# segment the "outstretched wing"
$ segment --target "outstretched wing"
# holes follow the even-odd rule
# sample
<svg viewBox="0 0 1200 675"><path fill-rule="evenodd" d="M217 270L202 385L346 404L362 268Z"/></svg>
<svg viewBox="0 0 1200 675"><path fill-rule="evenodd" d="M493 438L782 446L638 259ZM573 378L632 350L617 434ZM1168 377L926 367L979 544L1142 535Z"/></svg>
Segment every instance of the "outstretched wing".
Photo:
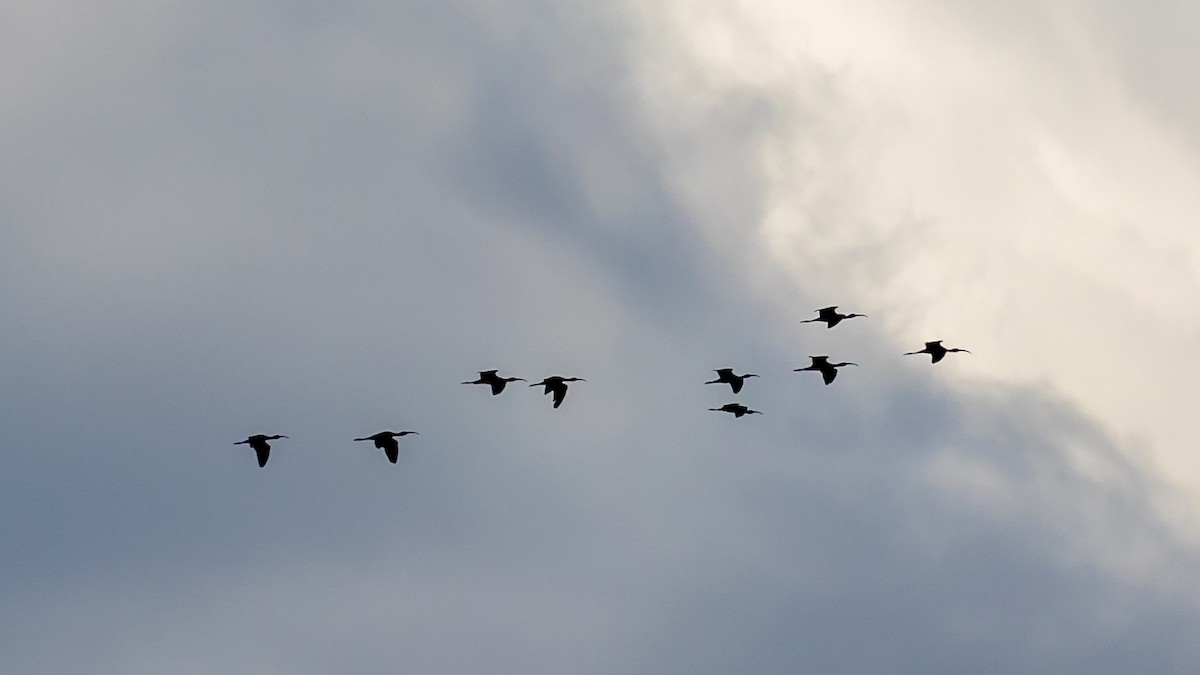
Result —
<svg viewBox="0 0 1200 675"><path fill-rule="evenodd" d="M383 448L388 459L391 463L396 464L398 460L398 444L393 443Z"/></svg>
<svg viewBox="0 0 1200 675"><path fill-rule="evenodd" d="M494 380L490 383L492 395L497 395L501 393L504 389L508 381L502 380Z"/></svg>
<svg viewBox="0 0 1200 675"><path fill-rule="evenodd" d="M732 391L732 393L736 394L740 392L743 386L744 382L743 378L731 377L729 381Z"/></svg>
<svg viewBox="0 0 1200 675"><path fill-rule="evenodd" d="M931 353L932 359L931 363L937 363L945 357L946 353L945 351L937 351Z"/></svg>
<svg viewBox="0 0 1200 675"><path fill-rule="evenodd" d="M567 386L563 384L552 389L553 395L553 407L558 408L562 403L567 392Z"/></svg>
<svg viewBox="0 0 1200 675"><path fill-rule="evenodd" d="M825 386L833 382L837 375L837 369L830 367L821 370Z"/></svg>
<svg viewBox="0 0 1200 675"><path fill-rule="evenodd" d="M260 468L265 467L266 464L269 458L270 451L270 447L264 443L259 445L254 446L257 456L258 464Z"/></svg>

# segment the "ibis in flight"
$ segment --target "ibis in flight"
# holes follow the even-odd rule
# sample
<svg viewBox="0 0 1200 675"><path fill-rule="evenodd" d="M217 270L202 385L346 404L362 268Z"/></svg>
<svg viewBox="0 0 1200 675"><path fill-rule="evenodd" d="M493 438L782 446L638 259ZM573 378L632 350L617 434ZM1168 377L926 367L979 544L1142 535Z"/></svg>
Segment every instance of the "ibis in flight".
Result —
<svg viewBox="0 0 1200 675"><path fill-rule="evenodd" d="M732 393L737 394L741 391L745 378L756 377L760 377L755 374L735 375L732 368L722 368L714 370L718 376L715 380L705 382L705 384L728 383L731 387Z"/></svg>
<svg viewBox="0 0 1200 675"><path fill-rule="evenodd" d="M483 384L490 385L493 396L501 393L508 382L519 381L528 381L523 378L511 377L500 377L497 370L479 371L479 378L474 381L462 382L462 384L468 384L479 385Z"/></svg>
<svg viewBox="0 0 1200 675"><path fill-rule="evenodd" d="M545 378L542 382L530 384L529 387L544 386L544 395L553 393L553 407L558 408L562 403L567 392L567 382L582 381L587 381L582 378L573 377L567 378L560 376L553 376Z"/></svg>
<svg viewBox="0 0 1200 675"><path fill-rule="evenodd" d="M269 458L270 447L267 441L288 438L287 436L279 435L266 436L261 434L253 435L242 441L236 442L235 445L240 444L247 444L256 451L259 468L265 467Z"/></svg>
<svg viewBox="0 0 1200 675"><path fill-rule="evenodd" d="M416 431L403 431L399 432L383 431L367 437L352 439L355 441L373 441L376 449L383 449L389 461L394 464L397 463L399 450L399 446L396 438L410 434L419 435Z"/></svg>
<svg viewBox="0 0 1200 675"><path fill-rule="evenodd" d="M941 345L942 340L925 342L925 347L919 351L905 353L904 355L912 355L926 353L931 355L931 363L936 363L943 359L947 353L954 352L961 352L970 353L969 350L956 348L947 348Z"/></svg>
<svg viewBox="0 0 1200 675"><path fill-rule="evenodd" d="M707 409L711 411L728 412L733 414L737 418L750 414L763 414L759 411L750 409L746 406L738 403L728 403L718 408L713 408Z"/></svg>
<svg viewBox="0 0 1200 675"><path fill-rule="evenodd" d="M830 329L839 324L842 320L857 317L865 317L868 315L855 313L847 314L842 314L837 312L837 305L814 310L818 312L818 317L800 322L825 322Z"/></svg>
<svg viewBox="0 0 1200 675"><path fill-rule="evenodd" d="M807 367L794 369L794 372L807 371L817 371L821 373L825 386L833 382L837 375L837 368L852 365L857 366L858 364L852 362L830 363L828 356L810 356L812 361L811 365Z"/></svg>

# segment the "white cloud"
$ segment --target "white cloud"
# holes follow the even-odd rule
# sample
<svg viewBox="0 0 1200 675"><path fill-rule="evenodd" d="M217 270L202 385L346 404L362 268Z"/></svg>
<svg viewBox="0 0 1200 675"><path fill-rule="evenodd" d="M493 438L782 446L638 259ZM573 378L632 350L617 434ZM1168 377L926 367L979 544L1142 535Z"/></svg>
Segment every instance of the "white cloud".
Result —
<svg viewBox="0 0 1200 675"><path fill-rule="evenodd" d="M1198 432L1190 410L1200 365L1193 352L1200 311L1196 309L1200 162L1182 130L1136 94L1143 89L1124 77L1132 67L1104 38L1120 30L1111 17L1078 7L1019 5L997 15L969 5L952 10L915 3L851 3L833 7L783 2L730 5L700 10L691 3L668 3L662 44L643 72L651 117L668 141L668 158L681 166L679 192L723 245L734 244L755 229L761 236L745 256L769 255L794 276L792 287L779 294L779 311L787 311L797 290L868 310L889 330L898 348L939 337L977 352L953 367L986 378L1047 385L1069 397L1122 437L1140 442L1166 475L1195 489L1198 464L1189 442ZM730 158L738 170L748 171L762 200L762 213L735 213L716 204L726 174L694 175L719 163L678 145L699 136L716 149L721 135L733 135L748 158Z"/></svg>

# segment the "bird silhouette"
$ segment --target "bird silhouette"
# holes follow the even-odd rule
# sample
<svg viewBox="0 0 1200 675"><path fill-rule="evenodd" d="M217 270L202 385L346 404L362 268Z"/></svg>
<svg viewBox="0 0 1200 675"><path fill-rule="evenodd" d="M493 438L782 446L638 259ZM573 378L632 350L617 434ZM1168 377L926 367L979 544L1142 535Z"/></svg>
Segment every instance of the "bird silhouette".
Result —
<svg viewBox="0 0 1200 675"><path fill-rule="evenodd" d="M552 376L544 379L542 382L530 384L529 387L544 386L544 395L553 393L553 407L558 408L562 403L567 392L567 382L582 381L587 381L581 378L573 377L567 378L559 376Z"/></svg>
<svg viewBox="0 0 1200 675"><path fill-rule="evenodd" d="M830 363L827 356L810 356L812 361L811 365L807 367L794 369L794 372L807 371L817 371L822 374L825 386L833 382L837 375L837 368L852 365L857 366L858 364L850 362L834 363Z"/></svg>
<svg viewBox="0 0 1200 675"><path fill-rule="evenodd" d="M389 461L394 464L398 461L399 446L396 438L410 434L419 435L419 433L414 431L403 431L399 432L383 431L364 438L355 438L354 441L373 441L375 448L384 450Z"/></svg>
<svg viewBox="0 0 1200 675"><path fill-rule="evenodd" d="M825 322L830 329L839 324L842 320L857 317L865 317L868 315L855 313L847 314L841 314L836 311L837 305L814 310L818 312L818 317L800 322Z"/></svg>
<svg viewBox="0 0 1200 675"><path fill-rule="evenodd" d="M270 447L267 441L288 438L287 436L279 435L266 436L261 434L253 435L242 441L236 442L235 445L240 444L247 444L256 451L259 468L265 467L269 458Z"/></svg>
<svg viewBox="0 0 1200 675"><path fill-rule="evenodd" d="M711 381L705 382L705 384L728 383L731 387L733 395L739 393L744 385L744 379L752 377L759 377L755 374L735 375L732 368L722 368L714 370L718 375L717 379Z"/></svg>
<svg viewBox="0 0 1200 675"><path fill-rule="evenodd" d="M931 355L931 363L936 363L943 359L947 353L954 352L961 352L970 353L969 350L956 348L947 348L941 345L942 340L925 342L925 347L919 351L905 353L904 355L910 355L926 353Z"/></svg>
<svg viewBox="0 0 1200 675"><path fill-rule="evenodd" d="M499 377L496 370L479 371L479 379L474 381L462 382L462 384L469 384L478 385L483 384L490 385L492 394L497 395L501 393L508 382L517 381L528 381L523 378L511 377Z"/></svg>
<svg viewBox="0 0 1200 675"><path fill-rule="evenodd" d="M710 411L728 412L733 414L737 418L750 414L763 414L759 411L750 409L746 406L738 403L728 403L718 408L709 408Z"/></svg>

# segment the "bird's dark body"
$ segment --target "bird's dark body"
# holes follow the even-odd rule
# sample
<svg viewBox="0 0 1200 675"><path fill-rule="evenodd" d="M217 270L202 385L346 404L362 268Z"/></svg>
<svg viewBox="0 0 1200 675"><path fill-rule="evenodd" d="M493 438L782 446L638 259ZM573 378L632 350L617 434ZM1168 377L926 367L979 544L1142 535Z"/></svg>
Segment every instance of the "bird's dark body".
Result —
<svg viewBox="0 0 1200 675"><path fill-rule="evenodd" d="M931 363L937 363L943 359L949 352L959 352L970 353L969 350L957 348L947 348L942 345L941 340L926 342L923 349L913 352L906 353L903 355L912 355L924 353L931 355Z"/></svg>
<svg viewBox="0 0 1200 675"><path fill-rule="evenodd" d="M492 395L499 395L505 388L508 382L517 381L525 381L524 379L515 377L507 378L499 376L497 370L479 371L479 377L477 380L464 382L461 384L482 384L489 385L491 390Z"/></svg>
<svg viewBox="0 0 1200 675"><path fill-rule="evenodd" d="M543 394L553 394L553 407L557 409L561 405L565 398L567 391L567 382L582 381L587 381L581 378L573 377L568 378L560 376L553 376L545 378L542 382L530 384L531 387L544 386L544 390Z"/></svg>
<svg viewBox="0 0 1200 675"><path fill-rule="evenodd" d="M259 467L262 468L267 464L270 454L270 447L267 441L288 438L287 436L277 435L269 436L258 434L249 437L243 441L236 442L235 445L240 444L246 444L255 450Z"/></svg>
<svg viewBox="0 0 1200 675"><path fill-rule="evenodd" d="M728 403L718 408L709 408L710 411L728 412L733 414L737 418L751 414L763 414L759 411L750 409L746 406L738 403Z"/></svg>
<svg viewBox="0 0 1200 675"><path fill-rule="evenodd" d="M732 393L737 394L742 390L746 378L755 377L759 376L755 374L736 375L731 368L723 368L714 370L718 375L717 379L705 383L705 384L728 383L731 387Z"/></svg>
<svg viewBox="0 0 1200 675"><path fill-rule="evenodd" d="M814 310L818 312L817 318L801 321L804 322L825 322L828 328L832 328L841 322L846 319L858 317L865 317L868 315L855 313L847 314L841 314L837 312L837 306L832 306Z"/></svg>
<svg viewBox="0 0 1200 675"><path fill-rule="evenodd" d="M830 363L827 356L809 356L812 361L810 366L802 368L794 369L795 372L806 371L817 371L821 373L825 385L829 385L836 379L837 373L837 368L844 366L853 365L857 366L858 364L850 362L835 363Z"/></svg>
<svg viewBox="0 0 1200 675"><path fill-rule="evenodd" d="M398 437L411 434L420 435L416 432L410 431L395 432L387 431L383 431L367 437L353 439L356 441L373 441L375 449L383 449L389 461L394 464L398 462L399 452Z"/></svg>

